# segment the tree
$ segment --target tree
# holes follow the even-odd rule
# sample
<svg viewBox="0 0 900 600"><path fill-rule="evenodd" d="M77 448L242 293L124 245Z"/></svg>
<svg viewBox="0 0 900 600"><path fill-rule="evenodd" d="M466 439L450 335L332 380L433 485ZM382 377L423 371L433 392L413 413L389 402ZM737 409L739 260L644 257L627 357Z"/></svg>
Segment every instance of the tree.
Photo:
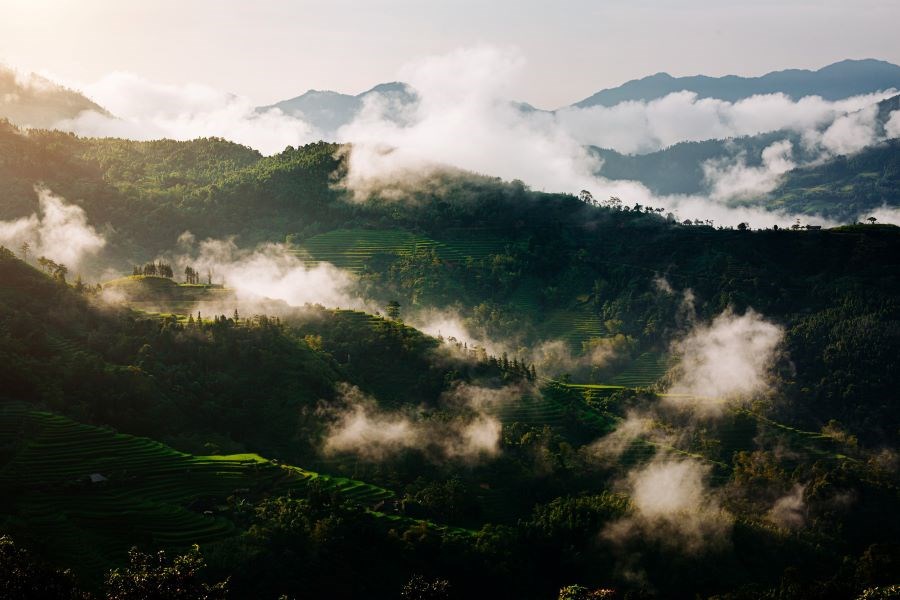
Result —
<svg viewBox="0 0 900 600"><path fill-rule="evenodd" d="M438 578L431 580L419 575L414 575L404 586L400 596L404 600L445 600L450 598L450 584L447 580Z"/></svg>
<svg viewBox="0 0 900 600"><path fill-rule="evenodd" d="M386 313L388 317L394 320L399 319L400 315L400 310L401 306L399 302L394 299L387 304L386 309Z"/></svg>
<svg viewBox="0 0 900 600"><path fill-rule="evenodd" d="M6 536L0 536L0 597L12 600L27 600L33 598L52 600L71 600L88 597L78 590L71 572L54 570L39 561L25 549L16 546L13 540Z"/></svg>
<svg viewBox="0 0 900 600"><path fill-rule="evenodd" d="M585 203L585 204L594 205L595 201L593 196L590 191L586 190L581 190L579 194L579 200Z"/></svg>
<svg viewBox="0 0 900 600"><path fill-rule="evenodd" d="M877 222L877 218L873 216L870 216L867 220L870 224L874 224Z"/></svg>
<svg viewBox="0 0 900 600"><path fill-rule="evenodd" d="M110 571L106 578L107 599L112 600L211 600L224 599L227 594L228 580L211 585L202 581L201 572L205 567L205 562L200 553L198 546L196 544L185 554L169 559L163 550L154 555L143 553L134 548L129 551L129 558L127 567Z"/></svg>
<svg viewBox="0 0 900 600"><path fill-rule="evenodd" d="M20 249L22 260L27 262L28 254L30 250L30 244L26 241L21 244Z"/></svg>
<svg viewBox="0 0 900 600"><path fill-rule="evenodd" d="M736 228L740 231L747 231L750 227L748 223L746 222L741 222Z"/></svg>

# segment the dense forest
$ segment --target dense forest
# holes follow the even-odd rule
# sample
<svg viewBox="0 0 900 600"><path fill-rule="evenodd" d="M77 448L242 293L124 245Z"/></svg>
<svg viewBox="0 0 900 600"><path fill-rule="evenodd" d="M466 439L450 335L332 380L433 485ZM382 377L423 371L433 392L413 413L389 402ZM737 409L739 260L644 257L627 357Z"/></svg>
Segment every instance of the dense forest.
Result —
<svg viewBox="0 0 900 600"><path fill-rule="evenodd" d="M338 145L318 143L269 156L219 139L146 142L86 139L51 131L20 132L8 124L0 127L0 221L26 217L37 210L37 183L81 208L107 244L76 273L53 270L20 248L0 249L0 479L10 492L0 502L0 591L21 598L39 586L44 597L143 597L148 580L161 589L188 588L192 597L555 598L890 598L900 566L897 472L900 419L896 398L900 349L900 228L872 223L819 230L728 228L689 222L631 201L534 192L521 183L446 170L423 177L398 200L389 188L360 203L342 183L348 158ZM366 309L281 302L264 311L225 291L212 273L170 260L185 230L200 238L232 239L243 249L273 242L304 270L328 260L348 271ZM696 332L743 318L780 335L763 387L748 401L702 416L677 403L678 355ZM641 478L673 470L697 489L686 501L659 501L674 517L660 517L642 491ZM897 150L889 145L816 171L838 187L879 161L886 179ZM480 343L414 328L431 311L453 312ZM143 311L139 302L109 302L109 289L133 289L172 307ZM551 345L569 361L544 362L536 349ZM642 430L610 451L638 414ZM220 292L224 298L213 312L203 300ZM165 529L166 522L184 523L179 536ZM60 447L92 466L86 473ZM92 505L116 507L98 516ZM108 268L124 277L107 283Z"/></svg>

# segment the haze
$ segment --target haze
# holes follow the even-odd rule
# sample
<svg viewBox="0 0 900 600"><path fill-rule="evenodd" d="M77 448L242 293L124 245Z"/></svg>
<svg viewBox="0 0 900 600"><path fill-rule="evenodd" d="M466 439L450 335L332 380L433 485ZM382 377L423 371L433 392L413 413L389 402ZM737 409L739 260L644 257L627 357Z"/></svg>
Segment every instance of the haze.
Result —
<svg viewBox="0 0 900 600"><path fill-rule="evenodd" d="M662 70L677 75L755 75L785 67L816 68L844 58L876 58L900 63L900 48L896 43L896 23L900 21L900 4L892 0L861 0L857 2L792 0L746 3L718 0L567 1L554 3L529 0L497 0L489 3L466 0L418 2L402 0L308 2L208 0L113 3L97 0L0 0L0 60L19 69L40 72L74 85L94 81L113 71L128 71L154 81L177 84L196 82L227 90L264 104L294 96L310 88L358 93L380 82L394 79L411 57L439 54L478 43L515 47L525 58L529 75L516 82L509 95L543 108L555 108L583 98L598 90Z"/></svg>

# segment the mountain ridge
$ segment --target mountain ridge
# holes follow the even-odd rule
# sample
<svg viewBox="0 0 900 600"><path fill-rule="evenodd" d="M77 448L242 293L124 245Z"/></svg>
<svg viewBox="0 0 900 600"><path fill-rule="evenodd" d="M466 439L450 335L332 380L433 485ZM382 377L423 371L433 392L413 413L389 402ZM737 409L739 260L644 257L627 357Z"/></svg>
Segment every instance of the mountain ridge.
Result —
<svg viewBox="0 0 900 600"><path fill-rule="evenodd" d="M610 106L627 101L650 101L678 91L693 91L701 98L713 97L724 100L735 101L755 95L781 92L794 99L805 96L818 95L827 100L836 100L856 95L900 87L900 67L886 61L874 59L846 59L823 67L817 70L791 69L773 71L757 77L748 77L733 75L714 77L703 75L676 77L664 72L629 81L617 87L601 90L569 106L579 108L586 108L594 106Z"/></svg>

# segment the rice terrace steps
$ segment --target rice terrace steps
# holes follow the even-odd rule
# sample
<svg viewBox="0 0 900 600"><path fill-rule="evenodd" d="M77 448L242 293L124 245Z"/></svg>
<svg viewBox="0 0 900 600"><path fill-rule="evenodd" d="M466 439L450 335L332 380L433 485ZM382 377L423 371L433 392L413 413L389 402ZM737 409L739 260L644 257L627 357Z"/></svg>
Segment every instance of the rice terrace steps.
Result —
<svg viewBox="0 0 900 600"><path fill-rule="evenodd" d="M0 403L0 448L4 450L0 467L0 486L4 491L0 516L11 528L26 527L47 549L51 557L76 559L75 570L88 575L102 572L123 560L129 546L136 544L156 548L181 548L192 544L213 542L236 534L235 526L229 516L229 501L275 495L302 494L313 484L367 508L394 495L391 491L359 481L312 472L297 467L277 464L254 454L219 456L194 456L177 451L153 440L118 433L109 429L80 424L58 414L37 410L25 403L5 402Z"/></svg>
<svg viewBox="0 0 900 600"><path fill-rule="evenodd" d="M338 229L314 236L306 240L296 249L296 253L304 258L308 267L314 267L321 263L330 263L340 268L357 273L364 271L369 261L379 255L400 256L410 255L422 251L433 251L441 260L451 262L464 262L468 259L478 260L503 250L507 242L498 238L487 237L463 237L439 241L417 234L401 230L355 229Z"/></svg>

